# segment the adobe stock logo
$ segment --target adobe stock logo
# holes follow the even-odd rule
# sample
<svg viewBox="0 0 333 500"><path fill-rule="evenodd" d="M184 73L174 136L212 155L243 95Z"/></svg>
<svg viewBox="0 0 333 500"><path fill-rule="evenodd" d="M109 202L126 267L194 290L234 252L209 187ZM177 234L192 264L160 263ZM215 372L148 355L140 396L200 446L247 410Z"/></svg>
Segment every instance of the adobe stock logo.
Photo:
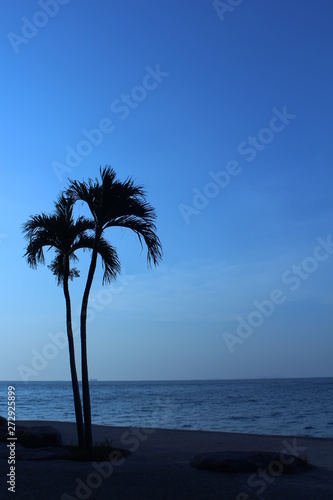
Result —
<svg viewBox="0 0 333 500"><path fill-rule="evenodd" d="M34 13L31 20L24 16L21 19L22 22L21 33L19 34L12 32L7 33L7 37L15 53L17 54L21 45L25 45L38 34L39 30L47 25L50 19L55 17L59 11L59 5L64 5L68 4L70 0L40 0L38 4L42 10L39 10Z"/></svg>
<svg viewBox="0 0 333 500"><path fill-rule="evenodd" d="M258 468L257 472L250 475L246 483L243 484L244 487L256 496L256 498L263 499L262 495L267 488L267 484L272 484L278 476L284 473L287 473L295 462L306 464L307 460L305 452L306 448L297 444L297 439L293 437L293 442L288 441L285 439L281 442L284 447L279 454L276 454L276 458L269 462L266 468ZM255 497L248 495L244 490L236 496L235 500L250 500Z"/></svg>
<svg viewBox="0 0 333 500"><path fill-rule="evenodd" d="M179 204L179 210L186 224L190 224L190 218L194 215L198 215L210 204L210 200L215 199L220 193L224 189L230 184L232 178L238 176L243 170L239 160L232 159L226 164L225 169L217 172L211 171L209 173L210 180L205 184L201 190L195 187L191 190L194 194L191 205L183 203ZM258 152L262 152L274 139L276 135L280 133L290 124L291 120L295 119L297 115L289 113L285 105L280 112L276 107L272 109L273 115L269 121L268 126L261 128L256 135L248 135L247 139L238 144L237 151L240 156L244 156L247 163L253 162L257 156Z"/></svg>
<svg viewBox="0 0 333 500"><path fill-rule="evenodd" d="M113 119L105 117L98 121L97 127L89 130L85 129L81 131L83 138L74 147L67 145L65 149L65 162L53 161L51 165L59 181L63 181L63 177L66 176L79 166L83 160L92 154L93 150L101 145L105 137L110 135L117 129ZM150 66L145 67L146 73L143 77L140 85L136 85L127 93L122 93L119 98L114 99L110 104L110 108L112 112L120 121L124 121L148 96L150 92L156 89L170 73L160 70L160 64L156 64L155 69Z"/></svg>
<svg viewBox="0 0 333 500"><path fill-rule="evenodd" d="M16 367L22 381L26 382L37 377L48 367L52 360L56 359L59 353L68 347L68 340L67 333L63 332L59 332L56 334L49 333L46 340L47 342L38 350L35 348L31 350L32 357L28 365L20 364ZM102 287L97 294L91 296L88 307L87 316L87 324L91 323L94 319L97 313L101 312L111 304L116 295L124 291L125 287L134 279L133 275L124 274L118 277L118 282L122 285L111 284L106 287ZM73 322L73 338L80 337L80 330L79 325ZM78 319L80 316L81 305L78 305L76 311Z"/></svg>
<svg viewBox="0 0 333 500"><path fill-rule="evenodd" d="M223 333L223 338L230 353L234 353L236 344L241 344L252 335L257 328L261 327L266 319L272 316L275 311L277 306L282 305L287 299L286 293L280 288L275 288L270 293L268 297L260 301L256 300L253 301L254 309L250 311L246 318L239 316L236 318L237 322L236 332L234 334L227 332ZM305 257L300 264L291 266L291 268L282 273L281 280L284 285L288 285L289 291L294 292L299 289L302 283L307 280L318 268L320 264L330 258L333 253L333 243L331 235L327 235L326 241L319 236L316 240L318 244L313 251L313 255Z"/></svg>
<svg viewBox="0 0 333 500"><path fill-rule="evenodd" d="M224 14L232 12L236 9L235 8L242 4L244 0L224 0L226 1L218 0L214 0L212 4L215 10L221 21L222 23L225 19Z"/></svg>

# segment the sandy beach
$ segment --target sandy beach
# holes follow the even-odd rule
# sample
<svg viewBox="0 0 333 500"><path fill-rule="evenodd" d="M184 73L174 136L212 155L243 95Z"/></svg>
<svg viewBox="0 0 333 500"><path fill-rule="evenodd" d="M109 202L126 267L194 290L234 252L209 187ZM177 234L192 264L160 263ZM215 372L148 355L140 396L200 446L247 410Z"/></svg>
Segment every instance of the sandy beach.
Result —
<svg viewBox="0 0 333 500"><path fill-rule="evenodd" d="M61 460L16 460L16 483L15 494L8 492L6 483L9 466L5 448L6 444L2 443L0 463L0 497L32 500L67 499L107 499L111 498L140 500L145 499L231 499L239 500L256 499L301 499L316 500L333 498L333 439L259 435L218 432L114 427L95 425L93 429L94 442L102 442L107 438L114 446L128 449L133 454L119 461L96 463ZM307 459L315 468L307 472L296 474L279 474L261 470L256 473L223 473L196 469L190 466L190 459L199 453L227 451L273 451L281 454L285 453L297 455ZM20 422L25 426L42 425L51 425L60 431L65 444L72 444L76 442L76 429L74 423L56 422Z"/></svg>

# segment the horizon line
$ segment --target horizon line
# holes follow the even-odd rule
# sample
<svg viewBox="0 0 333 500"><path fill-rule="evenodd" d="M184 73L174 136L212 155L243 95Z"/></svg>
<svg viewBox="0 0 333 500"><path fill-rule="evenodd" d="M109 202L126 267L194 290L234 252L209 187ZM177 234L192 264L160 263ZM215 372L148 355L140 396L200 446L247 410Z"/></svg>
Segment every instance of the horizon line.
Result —
<svg viewBox="0 0 333 500"><path fill-rule="evenodd" d="M286 379L284 380L308 379L333 378L333 375L328 375L326 376L296 376L292 377L284 376L271 376L242 378L218 378L196 379L143 379L121 380L95 379L90 379L89 382L110 382L114 383L119 382L188 382L221 381L251 380L271 380ZM54 382L71 382L71 379L54 379L50 380L30 380L26 381L22 380L0 380L0 383L18 383L16 382L25 383ZM79 380L80 384L83 380Z"/></svg>

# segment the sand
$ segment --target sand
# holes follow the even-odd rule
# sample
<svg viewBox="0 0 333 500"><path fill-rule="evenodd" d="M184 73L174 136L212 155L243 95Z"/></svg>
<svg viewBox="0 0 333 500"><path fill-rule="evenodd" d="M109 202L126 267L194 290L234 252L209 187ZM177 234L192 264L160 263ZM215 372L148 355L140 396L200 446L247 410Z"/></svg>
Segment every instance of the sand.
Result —
<svg viewBox="0 0 333 500"><path fill-rule="evenodd" d="M130 456L122 459L118 462L91 463L76 462L64 460L17 460L15 466L16 481L15 494L8 492L6 483L9 466L6 458L0 458L0 498L8 498L34 500L113 499L175 499L233 499L238 500L259 499L326 500L333 499L333 439L309 438L200 431L132 428L103 426L93 426L94 441L101 442L106 438L115 446L126 448L134 453ZM317 468L308 472L294 475L277 474L276 469L260 471L256 473L220 473L194 469L188 464L194 455L204 452L215 452L224 450L243 450L274 451L279 453L298 454L305 458ZM66 444L77 442L75 424L62 422L20 422L24 425L52 425L60 431Z"/></svg>

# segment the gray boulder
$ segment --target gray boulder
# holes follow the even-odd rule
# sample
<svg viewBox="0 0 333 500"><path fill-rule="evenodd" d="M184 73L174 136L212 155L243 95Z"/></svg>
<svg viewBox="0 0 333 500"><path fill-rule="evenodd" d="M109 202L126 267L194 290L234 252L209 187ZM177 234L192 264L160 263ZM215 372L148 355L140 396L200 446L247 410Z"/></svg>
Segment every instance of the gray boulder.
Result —
<svg viewBox="0 0 333 500"><path fill-rule="evenodd" d="M264 469L271 468L280 474L287 473L287 474L304 472L313 468L307 462L297 457L284 454L282 458L279 453L271 452L249 451L224 451L222 452L204 453L194 456L190 462L191 466L198 469L232 473L252 472L256 472L260 469Z"/></svg>

